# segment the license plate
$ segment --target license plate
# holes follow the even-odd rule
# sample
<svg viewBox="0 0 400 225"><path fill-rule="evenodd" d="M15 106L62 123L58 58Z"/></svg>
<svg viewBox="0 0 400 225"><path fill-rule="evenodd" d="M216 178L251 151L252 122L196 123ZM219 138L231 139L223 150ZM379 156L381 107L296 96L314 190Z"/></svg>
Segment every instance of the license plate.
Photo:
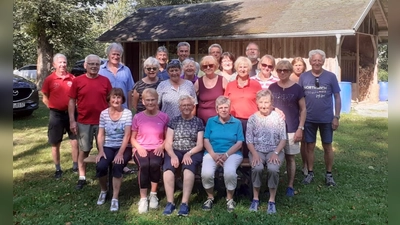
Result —
<svg viewBox="0 0 400 225"><path fill-rule="evenodd" d="M21 102L17 103L13 103L13 108L21 108L25 107L25 102Z"/></svg>

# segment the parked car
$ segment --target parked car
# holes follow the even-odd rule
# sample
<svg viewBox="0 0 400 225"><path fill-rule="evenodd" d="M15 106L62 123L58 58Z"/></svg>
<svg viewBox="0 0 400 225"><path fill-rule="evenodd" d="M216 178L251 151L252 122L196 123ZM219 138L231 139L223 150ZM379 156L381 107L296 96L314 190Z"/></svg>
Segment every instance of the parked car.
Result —
<svg viewBox="0 0 400 225"><path fill-rule="evenodd" d="M71 72L70 73L76 76L82 75L82 74L86 73L86 69L84 67L84 59L82 60L80 60L76 62L71 70ZM107 60L108 59L101 59L101 64L104 64Z"/></svg>
<svg viewBox="0 0 400 225"><path fill-rule="evenodd" d="M22 116L28 116L32 114L34 110L38 109L39 105L39 97L37 88L36 84L30 81L25 78L18 75L14 75L13 80L13 115Z"/></svg>
<svg viewBox="0 0 400 225"><path fill-rule="evenodd" d="M14 70L14 74L17 75L18 75L27 79L31 79L36 80L37 74L37 65L35 64L30 64L22 67L17 70Z"/></svg>

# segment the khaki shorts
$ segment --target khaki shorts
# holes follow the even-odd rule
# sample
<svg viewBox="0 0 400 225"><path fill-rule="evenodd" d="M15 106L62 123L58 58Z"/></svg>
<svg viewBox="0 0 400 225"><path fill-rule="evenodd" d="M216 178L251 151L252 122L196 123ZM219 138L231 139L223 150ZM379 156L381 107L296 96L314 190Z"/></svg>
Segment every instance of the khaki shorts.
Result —
<svg viewBox="0 0 400 225"><path fill-rule="evenodd" d="M286 142L286 144L284 148L285 154L290 155L295 155L300 153L300 142L294 142L294 137L295 133L288 133L288 138Z"/></svg>
<svg viewBox="0 0 400 225"><path fill-rule="evenodd" d="M90 152L93 147L93 139L95 139L96 141L96 145L97 147L97 136L99 128L99 125L94 125L77 123L78 131L77 139L78 139L79 146L79 150L83 151L84 152Z"/></svg>

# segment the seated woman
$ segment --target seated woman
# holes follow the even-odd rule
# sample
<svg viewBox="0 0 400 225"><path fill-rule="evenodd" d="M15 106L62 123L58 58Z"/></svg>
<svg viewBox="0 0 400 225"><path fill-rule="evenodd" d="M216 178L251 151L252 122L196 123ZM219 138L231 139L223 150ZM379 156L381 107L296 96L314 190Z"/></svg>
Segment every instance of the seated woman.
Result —
<svg viewBox="0 0 400 225"><path fill-rule="evenodd" d="M210 118L206 125L204 137L204 146L206 151L203 157L203 161L201 173L203 187L205 188L208 198L201 208L207 211L212 209L214 198L214 176L217 166L220 166L224 168L224 180L227 191L227 209L229 213L235 209L235 203L233 199L234 192L237 184L237 176L236 171L243 159L240 149L244 140L243 131L241 121L230 115L230 100L224 96L219 96L216 100L215 104L217 113L218 115Z"/></svg>
<svg viewBox="0 0 400 225"><path fill-rule="evenodd" d="M168 125L165 142L165 149L167 153L164 158L163 171L164 171L163 176L164 186L167 200L167 204L163 213L165 215L171 215L175 208L174 200L175 178L175 171L180 166L182 167L183 179L183 191L181 203L178 213L179 216L188 216L190 209L188 204L195 178L195 172L198 166L201 164L203 155L203 144L204 126L202 120L192 114L193 109L195 106L195 101L192 96L182 95L179 99L179 110L181 111L181 115L171 119Z"/></svg>
<svg viewBox="0 0 400 225"><path fill-rule="evenodd" d="M128 144L131 133L132 115L131 110L122 108L122 104L126 101L122 88L112 88L106 99L109 103L109 107L101 112L99 122L99 129L97 139L98 141L97 145L99 153L96 158L96 177L98 177L101 190L97 203L98 206L104 204L107 196L107 173L109 164L113 163L112 171L113 177L112 184L113 182L113 195L112 197L110 211L118 211L119 207L118 201L118 197L122 180L123 169L131 158L132 156L132 149Z"/></svg>
<svg viewBox="0 0 400 225"><path fill-rule="evenodd" d="M276 193L279 181L279 170L285 156L283 148L284 149L287 139L285 121L280 117L278 113L274 111L272 106L273 100L271 91L267 89L258 92L256 98L258 108L258 112L254 113L248 120L246 134L246 141L249 151L249 159L251 163L252 170L253 198L249 211L257 211L259 204L259 193L262 182L261 178L265 164L267 168L267 183L270 195L268 203L267 213L272 214L276 213L275 200Z"/></svg>
<svg viewBox="0 0 400 225"><path fill-rule="evenodd" d="M148 208L153 209L158 209L158 204L157 191L159 182L161 177L161 173L160 168L162 164L164 153L164 142L167 125L169 121L168 115L160 111L158 107L158 94L154 88L145 88L142 93L142 102L145 108L145 110L135 115L132 122L132 129L131 142L134 148L134 160L139 169L138 181L140 189L140 200L138 206L139 213L144 213L148 211ZM149 197L147 197L148 188L151 188Z"/></svg>

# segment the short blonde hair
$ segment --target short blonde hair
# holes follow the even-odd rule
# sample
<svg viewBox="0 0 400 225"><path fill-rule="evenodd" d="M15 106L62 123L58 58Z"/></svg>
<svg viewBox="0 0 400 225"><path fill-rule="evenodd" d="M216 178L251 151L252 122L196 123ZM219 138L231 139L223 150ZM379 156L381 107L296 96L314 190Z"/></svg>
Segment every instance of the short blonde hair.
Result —
<svg viewBox="0 0 400 225"><path fill-rule="evenodd" d="M147 96L151 96L156 98L154 99L158 99L158 91L157 93L156 89L152 88L145 88L142 93L142 99L143 99Z"/></svg>
<svg viewBox="0 0 400 225"><path fill-rule="evenodd" d="M242 56L238 57L234 64L234 67L237 72L238 68L241 64L245 64L246 65L247 63L248 68L248 72L250 72L252 68L252 63L250 59L246 57Z"/></svg>

